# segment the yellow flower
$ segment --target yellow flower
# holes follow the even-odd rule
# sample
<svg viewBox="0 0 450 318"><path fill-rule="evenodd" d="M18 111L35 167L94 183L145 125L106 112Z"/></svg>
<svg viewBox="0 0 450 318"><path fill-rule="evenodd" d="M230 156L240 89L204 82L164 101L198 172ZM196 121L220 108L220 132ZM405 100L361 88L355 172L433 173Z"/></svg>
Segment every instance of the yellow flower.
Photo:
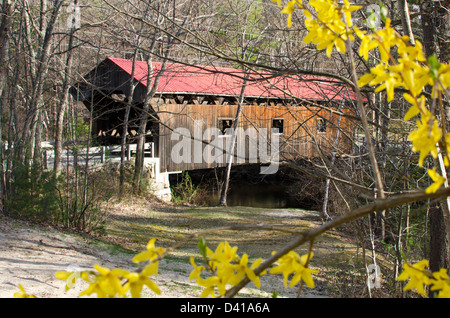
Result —
<svg viewBox="0 0 450 318"><path fill-rule="evenodd" d="M225 284L221 278L217 276L211 276L210 278L204 279L200 277L197 279L197 283L202 287L206 287L203 291L200 297L203 298L210 296L215 299L215 288L217 287L220 295L225 295L226 290L225 288Z"/></svg>
<svg viewBox="0 0 450 318"><path fill-rule="evenodd" d="M437 143L440 139L442 135L442 131L439 127L438 121L428 112L425 114L423 114L420 121L417 121L418 128L409 134L408 138L413 144L412 150L415 152L420 152L419 161L419 165L422 166L425 158L430 154L435 158L437 158L438 152ZM432 121L432 125L430 128L430 119Z"/></svg>
<svg viewBox="0 0 450 318"><path fill-rule="evenodd" d="M362 31L357 28L354 28L355 33L361 40L361 42L359 51L359 55L363 57L367 61L369 56L368 56L370 51L378 47L379 41L375 40L373 36Z"/></svg>
<svg viewBox="0 0 450 318"><path fill-rule="evenodd" d="M387 62L389 60L391 52L391 48L395 46L398 42L398 38L395 29L394 29L390 26L391 22L391 21L388 17L385 22L385 27L382 29L376 32L376 37L377 37L383 40L379 42L379 50L381 59L383 62Z"/></svg>
<svg viewBox="0 0 450 318"><path fill-rule="evenodd" d="M56 279L65 280L66 282L65 291L67 291L75 285L77 279L81 277L81 273L73 272L66 272L60 271L55 274Z"/></svg>
<svg viewBox="0 0 450 318"><path fill-rule="evenodd" d="M352 31L347 29L352 26L351 16L351 12L359 9L361 7L355 6L351 6L348 1L344 1L344 5L339 5L337 1L329 0L311 0L309 3L315 10L318 14L316 19L306 7L304 13L306 18L305 25L309 32L304 39L305 43L311 43L316 44L318 50L326 49L327 56L330 57L334 46L338 52L346 53L345 42L349 37L352 41L353 39Z"/></svg>
<svg viewBox="0 0 450 318"><path fill-rule="evenodd" d="M402 281L410 280L404 288L405 291L415 289L420 295L427 296L426 291L425 293L424 285L431 285L432 283L431 279L429 278L425 269L429 265L427 260L423 260L411 266L407 263L403 264L404 271L400 274L397 280Z"/></svg>
<svg viewBox="0 0 450 318"><path fill-rule="evenodd" d="M86 290L82 291L79 295L80 297L86 295L97 294L98 299L99 298L114 297L114 295L112 296L108 295L102 288L99 282L92 282Z"/></svg>
<svg viewBox="0 0 450 318"><path fill-rule="evenodd" d="M21 292L18 292L14 293L14 297L17 298L37 298L33 295L28 295L25 290L21 284L19 284L18 287L19 287Z"/></svg>
<svg viewBox="0 0 450 318"><path fill-rule="evenodd" d="M420 41L416 40L414 45L410 45L409 42L409 38L405 39L402 38L403 41L398 41L398 53L403 57L401 58L406 58L410 60L416 60L419 62L425 62L426 60L423 50L423 47Z"/></svg>
<svg viewBox="0 0 450 318"><path fill-rule="evenodd" d="M426 113L425 102L425 96L422 96L418 98L418 99L411 96L410 94L404 93L403 95L405 99L406 100L412 105L405 115L404 120L406 121L417 115L422 111L422 112Z"/></svg>
<svg viewBox="0 0 450 318"><path fill-rule="evenodd" d="M365 74L359 78L358 82L358 86L361 87L362 87L368 84L373 80L374 80L376 76L374 74L370 73L367 73Z"/></svg>
<svg viewBox="0 0 450 318"><path fill-rule="evenodd" d="M111 270L105 267L98 265L93 266L96 271L87 271L71 273L72 272L56 272L56 278L63 280L67 280L66 290L70 288L74 285L77 278L80 278L89 283L88 288L80 293L80 296L96 294L98 298L113 297L124 297L129 290L131 293L132 297L139 297L144 286L146 286L159 295L161 293L157 285L147 277L153 275L157 276L158 266L157 257L164 253L164 249L154 247L155 239L151 239L147 245L146 251L140 253L133 258L133 262L149 261L140 273L136 273L121 269L115 269Z"/></svg>
<svg viewBox="0 0 450 318"><path fill-rule="evenodd" d="M444 148L445 153L444 160L444 164L448 167L450 163L450 133L447 133L444 138L445 144L445 150Z"/></svg>
<svg viewBox="0 0 450 318"><path fill-rule="evenodd" d="M292 14L295 10L295 5L296 7L297 1L295 0L291 0L293 1L288 1L286 5L281 12L281 13L286 14L288 14L288 23L287 21L288 27L291 27L292 21Z"/></svg>
<svg viewBox="0 0 450 318"><path fill-rule="evenodd" d="M314 282L311 275L313 273L317 273L319 270L312 270L306 267L306 263L308 259L312 258L313 254L300 256L294 251L290 251L290 252L283 256L279 260L279 265L271 269L270 272L271 274L282 273L284 278L284 284L287 288L287 279L293 272L294 274L289 287L293 288L292 287L302 280L306 283L309 288L314 288Z"/></svg>
<svg viewBox="0 0 450 318"><path fill-rule="evenodd" d="M441 66L438 71L438 78L442 86L443 91L449 87L450 87L450 65L448 65L441 63Z"/></svg>
<svg viewBox="0 0 450 318"><path fill-rule="evenodd" d="M442 288L439 292L437 297L440 298L450 298L450 283L447 282Z"/></svg>
<svg viewBox="0 0 450 318"><path fill-rule="evenodd" d="M191 272L189 278L190 280L195 279L197 279L200 275L205 269L205 267L203 266L198 266L196 265L193 257L191 257L190 260L190 262L194 269Z"/></svg>
<svg viewBox="0 0 450 318"><path fill-rule="evenodd" d="M233 247L230 246L228 242L224 241L226 242L221 242L217 247L215 251L213 252L209 249L207 249L207 254L208 258L212 261L213 265L213 266L219 262L229 262L237 260L238 258L236 253L238 248L237 246Z"/></svg>
<svg viewBox="0 0 450 318"><path fill-rule="evenodd" d="M374 92L378 92L386 90L387 98L388 101L392 101L394 97L394 89L397 87L401 87L403 83L402 79L400 75L397 70L391 68L385 63L380 63L375 67L371 69L371 73L376 77L370 82L370 86L379 85Z"/></svg>
<svg viewBox="0 0 450 318"><path fill-rule="evenodd" d="M388 18L385 28L372 34L368 34L355 28L355 32L361 40L361 44L359 54L367 61L369 52L378 47L382 61L377 66L372 68L369 74L362 76L358 83L360 87L368 84L372 86L379 85L375 92L386 90L388 101L392 100L394 96L394 89L398 87L402 87L409 91L412 97L416 97L422 93L424 86L433 84L430 67L425 64L426 60L423 51L422 45L418 40L414 46L409 44L409 37L401 37L394 29L390 27L390 21ZM401 56L394 62L391 52L394 47L397 47L397 53ZM418 113L416 108L412 108L408 116L414 113Z"/></svg>
<svg viewBox="0 0 450 318"><path fill-rule="evenodd" d="M262 259L260 258L253 263L251 267L248 267L248 255L244 254L235 268L237 272L237 273L234 278L232 284L234 285L239 283L245 275L253 282L257 288L260 288L260 280L259 276L255 275L254 271L252 270L255 269L261 263Z"/></svg>
<svg viewBox="0 0 450 318"><path fill-rule="evenodd" d="M215 291L216 287L220 295L225 295L226 291L226 287L228 284L232 285L235 280L235 272L239 258L236 253L237 251L237 247L231 247L226 241L219 244L214 252L207 247L205 248L209 266L210 266L210 270L214 275L206 279L202 278L200 275L206 267L196 265L193 258L190 259L191 264L194 268L191 272L189 278L192 279L196 279L197 284L205 288L201 295L202 298L210 296L215 298Z"/></svg>
<svg viewBox="0 0 450 318"><path fill-rule="evenodd" d="M247 275L254 283L257 288L260 288L260 276L262 276L266 274L266 271L262 271L258 276L254 275L256 276L252 279L247 273ZM253 263L249 270L251 270L251 274L252 272L254 274L253 270L257 268L261 263L262 262L262 258L259 258Z"/></svg>
<svg viewBox="0 0 450 318"><path fill-rule="evenodd" d="M248 261L248 255L244 253L242 257L237 256L237 247L231 247L226 241L220 243L214 252L205 246L205 250L209 269L213 275L205 279L199 275L206 269L205 267L196 265L193 257L190 258L190 262L194 269L191 272L189 278L192 279L196 279L197 284L205 288L202 293L201 297L215 297L216 287L219 295L224 296L226 292L226 287L231 287L237 284L246 276L259 288L260 286L260 280L253 270L262 262L262 258L257 260L249 268ZM265 274L264 271L261 275Z"/></svg>
<svg viewBox="0 0 450 318"><path fill-rule="evenodd" d="M432 281L433 283L432 287L430 288L432 292L433 291L439 290L438 296L436 297L441 298L450 298L450 281L449 277L447 273L447 269L441 268L439 272L434 272Z"/></svg>
<svg viewBox="0 0 450 318"><path fill-rule="evenodd" d="M89 287L84 291L80 293L80 296L89 295L96 293L99 298L111 297L115 297L117 295L121 297L125 295L126 291L122 285L121 281L125 276L129 274L127 270L117 269L111 270L107 268L96 265L94 267L97 271L99 275L94 275L93 279L90 283Z"/></svg>
<svg viewBox="0 0 450 318"><path fill-rule="evenodd" d="M148 243L146 247L146 251L144 251L138 254L133 258L133 262L137 263L145 261L152 261L156 259L156 258L164 253L164 249L160 248L155 248L155 240L153 237Z"/></svg>
<svg viewBox="0 0 450 318"><path fill-rule="evenodd" d="M348 27L352 27L352 25L351 12L356 11L362 8L361 6L350 5L350 3L348 0L344 0L344 6L341 6L341 9L343 13Z"/></svg>
<svg viewBox="0 0 450 318"><path fill-rule="evenodd" d="M434 183L429 186L426 190L426 193L435 193L446 180L443 176L439 175L436 171L436 167L435 167L431 170L432 169L428 169L428 173L430 177L434 182Z"/></svg>
<svg viewBox="0 0 450 318"><path fill-rule="evenodd" d="M320 272L317 270L313 270L302 265L297 267L297 269L294 275L291 280L290 286L291 288L293 287L302 280L303 280L308 287L312 289L315 287L314 280L313 282L312 274L315 273ZM306 261L308 257L308 255L303 255L301 258L301 263L306 265Z"/></svg>
<svg viewBox="0 0 450 318"><path fill-rule="evenodd" d="M146 286L158 295L162 293L159 288L153 281L148 278L149 274L144 271L141 273L129 273L123 276L128 280L124 287L124 291L130 290L131 296L134 298L140 298L141 292L144 286Z"/></svg>

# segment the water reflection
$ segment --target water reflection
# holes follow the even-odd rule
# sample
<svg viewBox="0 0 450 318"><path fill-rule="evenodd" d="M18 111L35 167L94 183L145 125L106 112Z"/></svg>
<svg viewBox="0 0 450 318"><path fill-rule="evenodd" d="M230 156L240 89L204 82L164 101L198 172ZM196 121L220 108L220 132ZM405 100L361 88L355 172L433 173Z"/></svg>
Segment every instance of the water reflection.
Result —
<svg viewBox="0 0 450 318"><path fill-rule="evenodd" d="M264 183L256 184L242 182L230 184L229 192L227 196L227 206L243 206L263 208L293 208L297 207L295 200L288 195L286 188L281 185ZM220 193L215 192L211 194L211 200L213 204L219 203Z"/></svg>

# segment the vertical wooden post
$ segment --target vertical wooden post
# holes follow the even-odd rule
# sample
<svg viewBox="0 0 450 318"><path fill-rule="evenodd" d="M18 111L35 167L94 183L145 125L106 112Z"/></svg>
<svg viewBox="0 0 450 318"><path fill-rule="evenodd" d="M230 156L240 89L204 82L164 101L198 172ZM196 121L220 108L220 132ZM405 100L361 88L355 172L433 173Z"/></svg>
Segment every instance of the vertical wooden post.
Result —
<svg viewBox="0 0 450 318"><path fill-rule="evenodd" d="M102 146L101 149L101 154L100 152L101 156L101 163L103 164L105 161L105 146Z"/></svg>
<svg viewBox="0 0 450 318"><path fill-rule="evenodd" d="M127 161L130 160L131 154L131 149L129 144L127 144L126 147L126 159Z"/></svg>

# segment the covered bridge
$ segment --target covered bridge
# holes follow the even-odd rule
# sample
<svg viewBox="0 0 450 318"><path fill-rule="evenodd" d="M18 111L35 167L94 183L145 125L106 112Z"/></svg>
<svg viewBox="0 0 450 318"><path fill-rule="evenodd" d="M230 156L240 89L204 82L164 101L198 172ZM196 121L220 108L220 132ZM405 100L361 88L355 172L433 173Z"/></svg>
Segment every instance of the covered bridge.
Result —
<svg viewBox="0 0 450 318"><path fill-rule="evenodd" d="M340 114L351 114L355 97L353 92L333 79L289 75L285 76L252 73L246 82L242 112L239 118L233 163L266 163L275 157L281 161L301 157L313 157L318 155L318 145L325 154L335 150L337 155L348 152L351 146L353 126L349 118ZM160 79L156 93L151 101L151 116L147 125L146 138L155 145L154 154L160 161L160 172L174 172L188 170L212 168L225 165L227 158L225 154L230 144L232 129L245 76L243 71L238 69L206 66L190 66L168 63ZM137 61L133 69L133 61L108 57L86 75L84 79L72 87L71 94L93 112L93 133L100 143L118 144L123 127L127 98L133 94L127 137L131 144L138 130L139 117L147 91L147 79L153 81L161 69L161 63L154 63L149 77L147 62ZM135 88L130 85L133 73Z"/></svg>

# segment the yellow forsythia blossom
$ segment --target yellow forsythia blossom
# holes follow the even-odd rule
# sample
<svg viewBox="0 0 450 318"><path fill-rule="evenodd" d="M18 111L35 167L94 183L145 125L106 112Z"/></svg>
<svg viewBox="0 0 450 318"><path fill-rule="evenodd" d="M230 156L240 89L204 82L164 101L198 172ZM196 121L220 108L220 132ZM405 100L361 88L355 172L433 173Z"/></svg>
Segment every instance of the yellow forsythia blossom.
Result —
<svg viewBox="0 0 450 318"><path fill-rule="evenodd" d="M157 285L151 280L148 277L155 274L155 266L147 266L140 272L131 272L121 269L115 269L111 270L107 268L97 265L94 266L96 271L87 271L75 274L76 273L64 272L57 272L56 278L63 280L69 279L72 277L80 277L90 285L78 295L81 296L96 294L98 298L126 297L127 292L130 291L132 298L139 298L143 287L146 286L157 294L161 293ZM65 288L74 286L69 284Z"/></svg>
<svg viewBox="0 0 450 318"><path fill-rule="evenodd" d="M282 11L281 12L281 13L286 14L288 14L288 21L287 23L289 27L291 27L292 21L292 14L295 10L296 9L297 1L295 0L291 1L288 1L286 5Z"/></svg>
<svg viewBox="0 0 450 318"><path fill-rule="evenodd" d="M450 298L450 280L449 276L447 272L447 269L441 268L439 272L434 272L433 274L431 291L435 291L439 290L439 292L437 296L439 298Z"/></svg>
<svg viewBox="0 0 450 318"><path fill-rule="evenodd" d="M21 292L18 292L14 293L14 297L17 298L37 298L33 295L31 295L27 294L25 290L21 284L19 284L18 287L19 287Z"/></svg>
<svg viewBox="0 0 450 318"><path fill-rule="evenodd" d="M132 298L140 298L141 293L144 286L146 286L158 295L162 293L159 288L152 280L147 277L151 276L154 272L150 267L149 269L145 268L141 273L127 273L123 276L127 281L123 288L127 291L130 290Z"/></svg>
<svg viewBox="0 0 450 318"><path fill-rule="evenodd" d="M429 169L428 172L428 173L430 177L433 181L433 184L432 184L426 189L426 193L434 193L439 189L441 185L443 185L446 180L445 178L440 175L436 172L436 168L434 167L433 169Z"/></svg>
<svg viewBox="0 0 450 318"><path fill-rule="evenodd" d="M445 90L450 87L450 65L448 64L441 64L438 71L438 79L441 86L442 84L442 90Z"/></svg>
<svg viewBox="0 0 450 318"><path fill-rule="evenodd" d="M425 96L420 96L419 98L415 98L409 94L408 93L404 93L403 95L406 101L408 101L411 105L410 109L407 112L404 117L405 122L406 121L414 117L420 113L425 113L428 111L427 110L425 106L426 99L425 101Z"/></svg>
<svg viewBox="0 0 450 318"><path fill-rule="evenodd" d="M337 1L331 0L312 0L308 3L318 12L317 18L306 8L304 8L304 13L306 18L305 25L309 32L304 39L304 43L311 43L316 44L318 50L326 49L327 56L330 57L334 46L338 52L346 53L345 42L349 39L354 40L352 33L348 28L352 26L351 16L351 12L360 9L360 6L351 6L348 1L344 0L344 4L340 5Z"/></svg>
<svg viewBox="0 0 450 318"><path fill-rule="evenodd" d="M227 241L219 243L219 244L214 252L213 252L209 249L207 249L207 255L209 259L212 263L212 266L217 268L217 266L221 263L228 263L234 261L238 259L237 251L238 247L237 246L233 247L230 246L228 242L225 242Z"/></svg>
<svg viewBox="0 0 450 318"><path fill-rule="evenodd" d="M430 154L436 159L438 154L438 149L437 142L441 139L442 135L442 130L440 129L438 121L428 112L422 116L420 120L421 121L417 121L417 129L410 133L408 137L411 141L413 145L412 150L415 152L420 152L419 161L419 165L422 166L424 161L426 157Z"/></svg>
<svg viewBox="0 0 450 318"><path fill-rule="evenodd" d="M190 262L194 269L191 272L189 278L190 280L197 279L200 275L206 268L203 266L197 266L195 262L194 257L191 257L190 260Z"/></svg>
<svg viewBox="0 0 450 318"><path fill-rule="evenodd" d="M90 284L88 288L80 293L80 296L95 294L100 298L112 298L117 296L121 297L125 296L126 290L121 283L122 277L130 273L126 271L121 269L115 269L111 270L105 267L95 265L94 267L97 271L97 273L93 275L87 280Z"/></svg>
<svg viewBox="0 0 450 318"><path fill-rule="evenodd" d="M352 27L351 12L359 9L362 7L350 5L349 0L344 0L343 5L336 0L312 0L308 3L318 12L316 17L308 8L304 6L301 0L293 0L287 2L281 13L288 15L288 27L292 26L292 15L297 8L302 9L306 18L305 25L309 32L304 39L304 43L311 43L316 44L319 50L326 49L327 56L329 57L334 47L336 47L337 51L345 53L345 41L353 38L352 32L347 28ZM273 0L273 2L277 2L280 7L281 3L279 0Z"/></svg>
<svg viewBox="0 0 450 318"><path fill-rule="evenodd" d="M367 60L370 51L376 49L380 52L381 62L370 70L370 73L363 75L357 84L362 87L368 84L372 86L379 85L375 92L386 90L388 101L392 101L394 97L394 88L401 87L407 89L412 97L417 97L422 91L425 85L433 83L429 67L427 66L421 43L417 40L415 46L409 45L409 37L400 36L390 25L390 19L387 19L385 28L374 33L364 32L355 28L355 32L362 41L359 52L362 57ZM395 47L400 58L394 61L391 54Z"/></svg>
<svg viewBox="0 0 450 318"><path fill-rule="evenodd" d="M394 71L384 63L380 63L375 67L371 69L371 73L366 74L362 76L358 82L358 86L364 86L367 82L372 86L379 85L374 92L380 92L385 90L387 94L387 100L389 101L393 100L394 96L394 90L395 88L403 86L402 76L398 72Z"/></svg>
<svg viewBox="0 0 450 318"><path fill-rule="evenodd" d="M137 263L147 261L149 261L140 272L132 272L122 269L115 269L111 270L105 267L98 265L94 266L95 271L84 271L79 273L65 272L56 272L56 278L67 281L66 290L70 289L76 283L76 279L79 278L89 283L87 289L81 292L79 296L96 294L98 298L126 297L129 290L132 297L136 298L140 297L143 287L146 286L158 295L161 292L157 285L148 277L152 275L157 275L158 265L157 257L164 253L164 249L155 247L155 239L151 239L148 243L145 251L136 255L132 260Z"/></svg>
<svg viewBox="0 0 450 318"><path fill-rule="evenodd" d="M237 247L231 247L227 241L220 243L214 252L208 248L206 248L207 266L197 266L192 256L190 260L193 269L190 274L189 279L195 279L199 286L205 287L201 294L201 298L205 298L209 296L216 297L216 291L223 297L226 293L226 288L237 285L246 275L259 289L260 285L260 279L253 271L263 260L259 259L249 266L248 261L248 255L244 253L241 258L237 253ZM201 275L206 269L210 271L212 275L207 278L200 277Z"/></svg>
<svg viewBox="0 0 450 318"><path fill-rule="evenodd" d="M431 286L430 289L432 291L439 291L437 298L450 298L450 281L449 276L446 269L442 269L439 271L431 274L426 268L430 266L427 260L423 260L419 262L412 265L406 263L402 266L404 270L397 279L399 281L405 281L410 280L404 288L405 291L410 290L414 290L423 296L428 296L425 290L425 286Z"/></svg>
<svg viewBox="0 0 450 318"><path fill-rule="evenodd" d="M406 89L409 93L403 93L404 97L411 105L403 120L408 120L418 115L422 118L417 122L417 128L409 134L408 138L413 144L413 152L420 152L419 159L419 166L423 165L425 159L429 154L436 159L439 151L438 144L443 136L439 123L426 107L426 98L422 94L427 84L434 89L432 93L433 99L450 86L450 66L430 59L426 60L421 42L416 40L414 45L410 45L408 37L401 36L389 25L391 20L387 19L385 28L371 34L355 29L355 32L362 41L359 54L367 60L369 51L378 48L382 62L371 69L370 73L363 75L358 82L359 86L369 85L378 86L374 92L386 91L388 101L392 101L394 97L394 89L400 87ZM428 193L436 191L445 181L444 177L437 175L434 169L428 173L435 183L426 189ZM446 153L445 162L449 166L450 139L445 136L444 141ZM399 57L394 61L391 51L395 48Z"/></svg>
<svg viewBox="0 0 450 318"><path fill-rule="evenodd" d="M312 274L320 271L316 270L312 270L306 266L307 260L313 257L313 253L307 254L300 257L296 252L290 251L285 255L280 258L277 266L273 268L269 271L271 274L282 273L284 278L284 284L287 288L287 280L290 275L294 274L291 280L289 287L291 288L302 280L304 281L309 288L314 288L314 282L312 278Z"/></svg>
<svg viewBox="0 0 450 318"><path fill-rule="evenodd" d="M144 251L138 254L133 258L133 262L137 263L147 261L153 261L158 257L164 253L164 249L155 247L155 243L156 239L152 238L148 243L146 247L146 251Z"/></svg>
<svg viewBox="0 0 450 318"><path fill-rule="evenodd" d="M431 285L431 281L424 269L429 266L428 262L427 260L423 260L411 266L407 263L403 264L403 271L396 280L403 281L410 280L404 288L405 291L410 290L416 290L420 295L427 296L424 287L426 285Z"/></svg>

